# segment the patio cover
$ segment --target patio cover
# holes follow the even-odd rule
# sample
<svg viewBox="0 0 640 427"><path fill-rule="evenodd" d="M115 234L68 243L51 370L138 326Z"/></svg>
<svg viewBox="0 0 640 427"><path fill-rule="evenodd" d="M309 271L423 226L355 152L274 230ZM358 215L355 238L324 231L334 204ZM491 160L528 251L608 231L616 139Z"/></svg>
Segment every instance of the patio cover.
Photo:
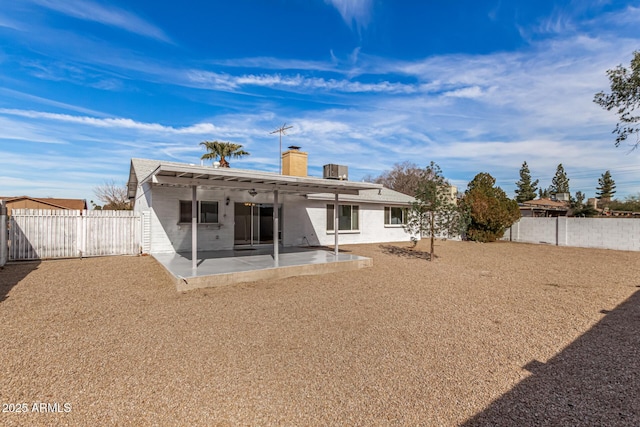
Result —
<svg viewBox="0 0 640 427"><path fill-rule="evenodd" d="M149 181L153 185L184 186L192 188L192 251L193 269L197 269L197 222L196 191L197 187L268 190L273 191L274 197L274 205L278 204L279 192L303 194L326 193L334 194L336 207L339 203L339 194L358 195L361 190L383 189L381 184L335 180L321 178L288 176L275 173L226 168L216 168L208 166L200 166L141 159L132 159L130 180L128 185L130 198L135 197L135 190L138 185ZM278 238L277 233L274 239L274 265L278 267ZM278 230L278 209L274 209L274 230ZM338 256L339 234L336 230L334 249ZM339 209L333 209L336 216L334 224L338 224ZM150 171L147 176L141 177L137 175Z"/></svg>
<svg viewBox="0 0 640 427"><path fill-rule="evenodd" d="M278 190L285 192L304 194L325 193L358 195L360 190L375 189L382 189L382 185L373 183L335 180L311 177L301 177L282 175L275 173L226 168L215 168L211 167L173 164L159 162L158 166L146 177L142 178L141 183L149 181L154 184L182 185L189 186L195 185L199 186L221 188L244 189ZM130 197L134 196L130 193Z"/></svg>

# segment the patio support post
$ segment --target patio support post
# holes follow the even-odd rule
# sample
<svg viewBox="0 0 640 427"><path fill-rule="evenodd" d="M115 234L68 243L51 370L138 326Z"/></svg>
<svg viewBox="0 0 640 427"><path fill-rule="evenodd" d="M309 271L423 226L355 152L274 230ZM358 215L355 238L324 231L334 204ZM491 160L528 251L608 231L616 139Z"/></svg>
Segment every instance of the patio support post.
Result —
<svg viewBox="0 0 640 427"><path fill-rule="evenodd" d="M339 199L339 194L335 192L334 215L334 253L337 258L339 251L339 203L338 205Z"/></svg>
<svg viewBox="0 0 640 427"><path fill-rule="evenodd" d="M194 275L197 269L197 222L198 218L197 199L197 186L193 184L192 189L192 268Z"/></svg>
<svg viewBox="0 0 640 427"><path fill-rule="evenodd" d="M6 204L4 200L0 200L0 267L4 266L8 259L8 240L7 217L7 211Z"/></svg>
<svg viewBox="0 0 640 427"><path fill-rule="evenodd" d="M274 240L273 238L274 244L274 266L277 267L279 266L279 209L278 190L274 190L274 199L273 218Z"/></svg>

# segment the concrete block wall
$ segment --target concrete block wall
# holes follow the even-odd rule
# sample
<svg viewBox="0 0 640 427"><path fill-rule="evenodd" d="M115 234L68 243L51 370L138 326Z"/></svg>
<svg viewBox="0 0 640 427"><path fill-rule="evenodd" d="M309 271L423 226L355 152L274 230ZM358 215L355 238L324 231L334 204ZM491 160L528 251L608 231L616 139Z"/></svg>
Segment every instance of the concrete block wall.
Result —
<svg viewBox="0 0 640 427"><path fill-rule="evenodd" d="M568 242L571 242L571 246L588 247L636 251L640 249L640 219L606 218L568 218Z"/></svg>
<svg viewBox="0 0 640 427"><path fill-rule="evenodd" d="M506 230L502 240L532 243L545 243L553 245L635 251L640 250L640 219L624 218L575 218L571 217L545 218L537 218L523 217L510 228Z"/></svg>
<svg viewBox="0 0 640 427"><path fill-rule="evenodd" d="M508 240L520 242L556 244L556 218L537 218L523 217L509 229L505 233L503 240Z"/></svg>

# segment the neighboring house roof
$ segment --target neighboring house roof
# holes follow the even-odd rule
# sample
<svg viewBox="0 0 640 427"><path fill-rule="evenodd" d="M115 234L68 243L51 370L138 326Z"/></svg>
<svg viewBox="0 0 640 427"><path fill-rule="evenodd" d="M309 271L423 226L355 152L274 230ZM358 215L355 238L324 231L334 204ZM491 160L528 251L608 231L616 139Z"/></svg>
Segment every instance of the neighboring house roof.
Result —
<svg viewBox="0 0 640 427"><path fill-rule="evenodd" d="M21 196L1 197L0 195L0 200L5 200L6 204L12 203L16 203L22 201L31 201L43 204L50 206L55 209L80 210L86 209L86 201L81 199L72 199L50 198L35 198L27 196Z"/></svg>
<svg viewBox="0 0 640 427"><path fill-rule="evenodd" d="M324 178L292 176L269 172L226 168L214 168L210 166L200 166L189 164L143 159L132 159L128 186L129 198L134 198L138 184L149 181L157 184L194 185L234 188L278 189L287 192L306 194L326 192L357 195L359 191L368 190L378 191L384 188L380 184L361 182L325 179Z"/></svg>
<svg viewBox="0 0 640 427"><path fill-rule="evenodd" d="M538 208L542 209L557 210L569 210L568 202L559 201L548 199L539 199L537 200L533 200L524 202L520 204L521 207Z"/></svg>
<svg viewBox="0 0 640 427"><path fill-rule="evenodd" d="M410 204L416 200L412 197L404 194L384 187L377 190L363 190L357 195L345 195L340 197L340 201L359 202L384 203L391 204ZM324 200L331 201L335 200L335 195L328 193L307 194L307 198L311 200Z"/></svg>

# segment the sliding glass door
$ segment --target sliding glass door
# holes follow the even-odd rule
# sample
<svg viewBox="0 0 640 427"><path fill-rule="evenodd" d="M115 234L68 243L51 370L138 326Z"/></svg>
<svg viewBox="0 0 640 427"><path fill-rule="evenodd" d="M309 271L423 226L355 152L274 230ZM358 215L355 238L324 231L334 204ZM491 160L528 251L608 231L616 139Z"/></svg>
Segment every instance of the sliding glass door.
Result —
<svg viewBox="0 0 640 427"><path fill-rule="evenodd" d="M272 244L274 239L273 220L273 214L274 204L244 203L235 203L234 245L247 245L252 246L264 244ZM280 204L279 209L279 225L280 237L282 228L282 207Z"/></svg>

